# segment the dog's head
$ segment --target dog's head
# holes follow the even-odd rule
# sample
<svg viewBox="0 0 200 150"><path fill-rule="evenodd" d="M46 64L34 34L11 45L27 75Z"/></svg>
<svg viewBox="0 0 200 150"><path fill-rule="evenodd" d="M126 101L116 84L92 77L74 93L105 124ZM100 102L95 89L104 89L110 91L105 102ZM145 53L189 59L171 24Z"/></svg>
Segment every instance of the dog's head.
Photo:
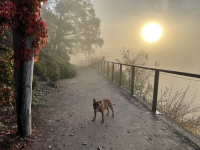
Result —
<svg viewBox="0 0 200 150"><path fill-rule="evenodd" d="M98 101L94 99L93 100L93 107L95 111L99 111L98 110L100 106L102 101Z"/></svg>

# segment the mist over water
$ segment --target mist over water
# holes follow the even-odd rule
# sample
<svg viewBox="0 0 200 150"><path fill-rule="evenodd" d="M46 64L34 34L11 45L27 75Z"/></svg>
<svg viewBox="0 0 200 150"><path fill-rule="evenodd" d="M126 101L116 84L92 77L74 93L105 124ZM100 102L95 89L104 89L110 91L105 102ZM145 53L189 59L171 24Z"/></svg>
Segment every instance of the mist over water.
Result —
<svg viewBox="0 0 200 150"><path fill-rule="evenodd" d="M177 1L169 0L123 0L125 1L118 0L112 1L114 0L90 0L94 7L97 16L101 21L101 37L106 41L101 49L97 49L97 54L102 50L106 55L106 60L115 61L115 59L121 59L120 50L124 47L137 54L142 48L148 55L149 61L146 62L148 66L152 67L157 60L160 64L159 68L200 74L200 65L199 67L200 59L199 60L200 52L200 21L199 17L200 13L200 1L192 0L175 0ZM152 43L149 43L143 40L141 36L141 31L144 25L150 22L156 22L162 27L163 31L161 38L157 41ZM84 56L78 55L80 56L76 57L72 56L71 62L75 62L77 57L79 59L84 59Z"/></svg>

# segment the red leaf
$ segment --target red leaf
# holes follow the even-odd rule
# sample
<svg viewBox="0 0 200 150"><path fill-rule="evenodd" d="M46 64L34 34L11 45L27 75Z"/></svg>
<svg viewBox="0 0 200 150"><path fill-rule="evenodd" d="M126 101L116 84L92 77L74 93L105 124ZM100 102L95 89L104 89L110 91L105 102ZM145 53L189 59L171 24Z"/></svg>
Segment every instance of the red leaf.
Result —
<svg viewBox="0 0 200 150"><path fill-rule="evenodd" d="M6 36L4 36L3 39L6 40Z"/></svg>
<svg viewBox="0 0 200 150"><path fill-rule="evenodd" d="M16 131L18 130L14 130L10 132L15 133L18 132Z"/></svg>

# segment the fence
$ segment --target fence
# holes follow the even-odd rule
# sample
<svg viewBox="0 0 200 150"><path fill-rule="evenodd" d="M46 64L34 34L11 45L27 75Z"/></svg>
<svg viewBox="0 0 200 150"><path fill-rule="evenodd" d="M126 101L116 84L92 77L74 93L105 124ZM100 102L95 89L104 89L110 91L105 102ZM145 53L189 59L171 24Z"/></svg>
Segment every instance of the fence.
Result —
<svg viewBox="0 0 200 150"><path fill-rule="evenodd" d="M200 95L200 75L196 74L167 70L142 66L138 66L130 64L125 64L114 62L92 59L94 60L90 60L90 65L93 67L98 69L101 73L109 78L116 83L121 87L129 91L132 96L138 97L152 105L152 111L155 112L158 110L167 115L183 126L197 135L200 135L200 103L199 99Z"/></svg>

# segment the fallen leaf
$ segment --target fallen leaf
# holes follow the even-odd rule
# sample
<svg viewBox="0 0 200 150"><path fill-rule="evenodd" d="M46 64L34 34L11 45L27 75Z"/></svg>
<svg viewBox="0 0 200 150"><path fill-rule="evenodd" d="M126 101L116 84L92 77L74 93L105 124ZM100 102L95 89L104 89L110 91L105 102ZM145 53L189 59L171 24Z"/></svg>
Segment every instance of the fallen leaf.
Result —
<svg viewBox="0 0 200 150"><path fill-rule="evenodd" d="M129 130L126 132L131 133L131 131Z"/></svg>
<svg viewBox="0 0 200 150"><path fill-rule="evenodd" d="M27 141L27 145L29 145L33 143L33 140L32 139L28 139Z"/></svg>
<svg viewBox="0 0 200 150"><path fill-rule="evenodd" d="M83 141L82 144L83 145L87 145L88 143Z"/></svg>

